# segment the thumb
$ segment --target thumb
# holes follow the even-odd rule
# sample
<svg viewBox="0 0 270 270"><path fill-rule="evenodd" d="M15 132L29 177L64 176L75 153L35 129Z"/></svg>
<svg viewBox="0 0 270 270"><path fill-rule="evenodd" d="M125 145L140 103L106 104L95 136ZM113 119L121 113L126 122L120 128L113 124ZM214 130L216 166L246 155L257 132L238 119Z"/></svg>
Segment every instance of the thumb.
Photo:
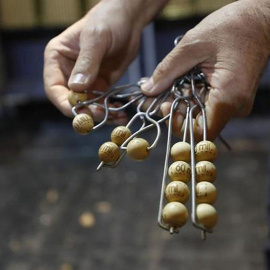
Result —
<svg viewBox="0 0 270 270"><path fill-rule="evenodd" d="M188 37L188 33L183 38L176 46L159 64L155 70L151 78L142 85L141 88L145 95L152 96L156 95L164 91L169 88L173 84L174 80L183 75L200 63L201 63L207 58L209 49L205 44L200 41L193 40Z"/></svg>
<svg viewBox="0 0 270 270"><path fill-rule="evenodd" d="M73 90L78 92L83 91L90 87L94 81L99 71L100 65L103 58L107 50L109 42L108 36L110 36L104 28L104 30L101 26L98 30L94 25L91 29L84 30L81 34L80 41L80 51L74 67L71 74L68 84L69 88Z"/></svg>

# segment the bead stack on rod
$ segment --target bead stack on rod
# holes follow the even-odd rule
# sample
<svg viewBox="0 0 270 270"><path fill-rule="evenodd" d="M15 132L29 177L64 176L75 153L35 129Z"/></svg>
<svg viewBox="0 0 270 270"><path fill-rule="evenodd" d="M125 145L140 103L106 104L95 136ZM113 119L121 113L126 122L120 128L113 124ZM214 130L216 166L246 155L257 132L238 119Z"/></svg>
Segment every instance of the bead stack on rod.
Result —
<svg viewBox="0 0 270 270"><path fill-rule="evenodd" d="M217 221L217 213L213 205L217 197L217 191L213 184L217 175L216 168L213 163L217 156L216 145L207 139L207 122L204 102L209 86L206 81L204 75L199 69L196 68L184 76L176 80L171 88L155 97L149 102L148 98L142 94L140 87L142 82L115 87L107 92L92 91L90 100L88 93L77 93L70 91L69 99L74 117L73 122L73 127L76 132L83 135L91 133L104 125L109 119L111 113L118 112L136 104L136 112L126 126L119 126L113 129L110 136L110 140L100 146L98 154L100 161L97 170L107 167L114 168L119 164L126 154L134 160L142 161L148 157L151 150L157 146L161 135L161 124L168 120L167 144L162 181L158 215L158 223L163 229L168 230L171 234L179 232L180 228L188 221L188 211L185 205L191 196L191 220L194 226L202 231L202 236L204 240L207 232L211 232ZM172 145L172 125L174 117L177 111L182 111L185 107L185 117L182 128L182 139ZM200 113L203 120L203 139L195 145L194 127L195 117ZM98 125L94 123L89 107L94 105L104 110L104 118ZM169 114L157 120L156 116L160 111L161 105L168 100L173 100ZM150 129L154 129L156 134L154 141L150 143L142 136ZM140 122L139 128L135 129L134 122ZM113 106L116 99L118 106Z"/></svg>

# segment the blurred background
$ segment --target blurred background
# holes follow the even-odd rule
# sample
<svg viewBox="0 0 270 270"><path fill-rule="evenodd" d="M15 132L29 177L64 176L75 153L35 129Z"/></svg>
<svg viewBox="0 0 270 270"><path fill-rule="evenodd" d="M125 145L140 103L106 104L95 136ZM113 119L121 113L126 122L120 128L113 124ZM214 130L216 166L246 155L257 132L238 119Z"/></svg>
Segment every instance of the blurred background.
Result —
<svg viewBox="0 0 270 270"><path fill-rule="evenodd" d="M126 158L115 170L105 169L100 172L95 172L98 162L97 152L100 145L109 139L113 126L107 126L89 136L79 136L72 130L71 121L60 114L45 97L42 80L43 52L47 42L85 14L98 1L82 0L0 0L0 96L0 268L4 270L49 270L130 269L167 270L174 269L191 270L198 269L202 270L219 269L257 270L266 269L268 246L268 195L270 139L270 70L267 66L251 115L244 120L234 120L223 130L223 135L233 148L230 152L218 141L219 156L216 164L218 171L217 186L219 197L216 207L219 213L219 223L214 232L204 243L200 239L200 233L188 222L178 235L171 236L159 228L156 223L166 142L166 127L159 145L145 163L136 163ZM195 25L207 14L233 1L225 0L172 0L154 22L145 29L139 54L119 83L134 82L142 76L149 76L158 62L172 49L174 38L184 33ZM155 135L150 132L148 135L150 139Z"/></svg>

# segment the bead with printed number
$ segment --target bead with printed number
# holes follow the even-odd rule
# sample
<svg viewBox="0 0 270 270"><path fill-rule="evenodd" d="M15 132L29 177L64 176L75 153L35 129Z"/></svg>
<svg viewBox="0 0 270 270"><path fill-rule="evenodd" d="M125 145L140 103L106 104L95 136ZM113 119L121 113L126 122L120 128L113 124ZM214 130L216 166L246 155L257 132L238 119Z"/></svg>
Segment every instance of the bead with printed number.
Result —
<svg viewBox="0 0 270 270"><path fill-rule="evenodd" d="M130 129L124 126L118 126L113 130L111 134L111 138L112 142L113 142L120 146L121 145L131 136L131 132Z"/></svg>
<svg viewBox="0 0 270 270"><path fill-rule="evenodd" d="M201 161L196 164L196 178L197 182L204 181L214 182L217 176L217 172L216 168L214 164L208 161Z"/></svg>
<svg viewBox="0 0 270 270"><path fill-rule="evenodd" d="M93 119L90 115L83 113L81 114L79 114L74 117L72 124L74 131L82 135L88 134L93 128L94 127L94 123Z"/></svg>
<svg viewBox="0 0 270 270"><path fill-rule="evenodd" d="M213 162L216 159L217 155L217 149L214 143L210 141L200 141L195 147L196 161L209 161Z"/></svg>
<svg viewBox="0 0 270 270"><path fill-rule="evenodd" d="M130 141L127 146L127 153L132 159L140 161L146 159L149 155L149 148L148 150L149 144L145 139L141 138L135 138Z"/></svg>
<svg viewBox="0 0 270 270"><path fill-rule="evenodd" d="M187 202L187 201L189 198L190 192L188 187L184 182L180 181L174 181L170 183L169 183L166 188L165 190L165 194L168 201L171 202L175 201L183 203Z"/></svg>
<svg viewBox="0 0 270 270"><path fill-rule="evenodd" d="M189 144L185 142L178 142L174 144L171 149L171 156L174 161L181 161L190 162L191 156L191 148L190 144Z"/></svg>
<svg viewBox="0 0 270 270"><path fill-rule="evenodd" d="M186 162L182 161L176 161L170 165L168 172L169 176L172 181L182 181L186 183L189 182L191 175L191 169L190 165Z"/></svg>
<svg viewBox="0 0 270 270"><path fill-rule="evenodd" d="M198 222L202 225L207 229L211 229L217 224L218 218L217 212L215 208L211 205L206 203L201 203L203 204L198 204L196 210L196 214Z"/></svg>
<svg viewBox="0 0 270 270"><path fill-rule="evenodd" d="M70 89L68 96L68 100L71 106L74 106L81 102L83 102L87 100L88 98L87 93L81 92L75 92L71 90Z"/></svg>
<svg viewBox="0 0 270 270"><path fill-rule="evenodd" d="M196 185L196 195L197 203L205 203L214 204L216 200L217 196L217 192L216 188L212 183L204 181L200 182Z"/></svg>
<svg viewBox="0 0 270 270"><path fill-rule="evenodd" d="M162 217L164 222L170 226L173 227L182 227L186 222L188 217L188 213L187 209L184 204L183 204L179 202L171 202L166 205L165 206L162 212Z"/></svg>
<svg viewBox="0 0 270 270"><path fill-rule="evenodd" d="M104 142L100 147L98 152L99 158L102 161L106 163L111 163L116 161L120 156L120 151L118 145L112 142Z"/></svg>

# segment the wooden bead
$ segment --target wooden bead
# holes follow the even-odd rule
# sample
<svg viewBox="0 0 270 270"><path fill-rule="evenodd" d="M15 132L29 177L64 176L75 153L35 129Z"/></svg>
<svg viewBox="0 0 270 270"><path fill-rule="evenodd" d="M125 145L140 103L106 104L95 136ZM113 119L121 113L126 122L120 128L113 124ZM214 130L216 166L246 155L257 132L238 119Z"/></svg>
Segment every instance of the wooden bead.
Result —
<svg viewBox="0 0 270 270"><path fill-rule="evenodd" d="M148 147L150 146L148 142L145 139L141 138L135 138L130 141L127 146L127 153L132 159L137 160L142 160L146 159L149 155L149 152Z"/></svg>
<svg viewBox="0 0 270 270"><path fill-rule="evenodd" d="M165 194L168 201L171 202L175 201L183 203L187 202L188 198L189 198L190 192L188 186L184 183L180 181L174 181L170 183L169 183L166 188L165 190Z"/></svg>
<svg viewBox="0 0 270 270"><path fill-rule="evenodd" d="M182 181L186 183L190 180L191 174L191 169L189 164L183 161L177 161L173 163L172 163L168 171L169 176L172 181Z"/></svg>
<svg viewBox="0 0 270 270"><path fill-rule="evenodd" d="M197 203L205 203L214 204L216 200L217 196L217 191L215 187L212 183L204 181L202 181L196 185L196 195Z"/></svg>
<svg viewBox="0 0 270 270"><path fill-rule="evenodd" d="M217 172L216 168L214 164L208 161L201 161L196 164L196 178L197 182L204 181L214 182L216 178L217 174Z"/></svg>
<svg viewBox="0 0 270 270"><path fill-rule="evenodd" d="M124 126L118 126L112 131L111 136L111 140L115 143L120 146L121 145L131 136L131 132L130 129Z"/></svg>
<svg viewBox="0 0 270 270"><path fill-rule="evenodd" d="M120 152L119 148L115 143L111 142L104 142L100 147L98 152L99 158L102 161L106 163L108 163L115 162L120 156Z"/></svg>
<svg viewBox="0 0 270 270"><path fill-rule="evenodd" d="M72 123L73 127L74 130L78 133L82 135L88 134L93 128L94 126L94 122L92 117L87 114L83 113L75 116Z"/></svg>
<svg viewBox="0 0 270 270"><path fill-rule="evenodd" d="M212 161L212 162L216 159L217 155L217 151L216 147L214 143L210 141L200 141L195 147L196 160L199 161L204 161L204 160L208 161Z"/></svg>
<svg viewBox="0 0 270 270"><path fill-rule="evenodd" d="M164 208L162 213L163 221L167 224L172 227L181 227L186 223L188 216L188 212L186 208L182 203L178 202L169 202Z"/></svg>
<svg viewBox="0 0 270 270"><path fill-rule="evenodd" d="M75 92L71 90L70 89L68 96L68 100L71 106L74 106L81 102L82 102L86 101L88 97L87 94L88 93L79 92Z"/></svg>
<svg viewBox="0 0 270 270"><path fill-rule="evenodd" d="M196 209L196 213L198 222L206 228L208 229L212 229L217 223L218 218L216 209L211 205L206 203L201 203L203 204L198 204L198 205Z"/></svg>
<svg viewBox="0 0 270 270"><path fill-rule="evenodd" d="M174 162L175 161L181 161L190 162L191 156L191 149L190 144L189 144L185 142L178 142L174 144L171 149L171 156Z"/></svg>

